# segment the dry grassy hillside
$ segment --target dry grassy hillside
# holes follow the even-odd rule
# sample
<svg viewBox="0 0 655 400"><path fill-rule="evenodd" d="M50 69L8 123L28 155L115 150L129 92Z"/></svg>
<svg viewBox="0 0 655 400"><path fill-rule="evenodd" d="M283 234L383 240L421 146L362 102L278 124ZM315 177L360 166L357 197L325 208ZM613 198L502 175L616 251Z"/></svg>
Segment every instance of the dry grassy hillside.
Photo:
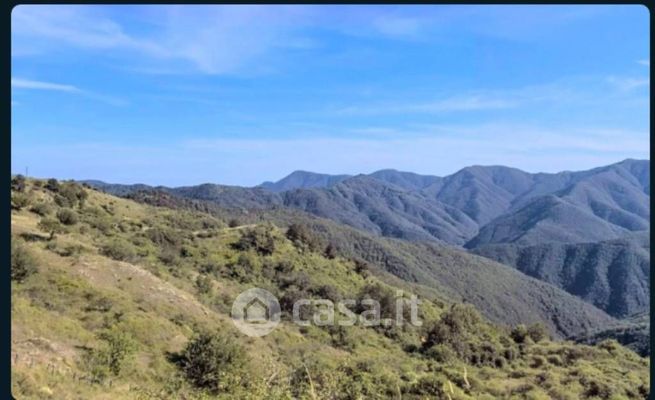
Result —
<svg viewBox="0 0 655 400"><path fill-rule="evenodd" d="M422 327L299 327L288 320L289 304L299 298L393 298L396 289L369 272L373 268L362 261L335 256L312 240L311 229L294 236L271 224L229 226L224 220L199 212L154 207L111 196L71 183L13 180L12 185L12 392L17 399L150 399L173 398L198 399L402 399L646 399L649 392L649 361L609 340L593 347L549 340L539 325L507 329L488 323L472 307L424 297L421 307ZM269 335L253 339L236 331L228 315L235 295L252 286L269 290L281 300L284 316L281 325Z"/></svg>

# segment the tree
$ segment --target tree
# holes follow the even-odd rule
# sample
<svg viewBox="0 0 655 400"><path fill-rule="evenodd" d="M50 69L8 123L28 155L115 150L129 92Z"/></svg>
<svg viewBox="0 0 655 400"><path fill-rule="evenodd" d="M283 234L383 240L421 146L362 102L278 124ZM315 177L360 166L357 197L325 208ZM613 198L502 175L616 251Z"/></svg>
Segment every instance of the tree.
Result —
<svg viewBox="0 0 655 400"><path fill-rule="evenodd" d="M214 392L224 391L234 380L238 379L247 362L245 350L228 334L221 332L214 334L202 332L191 340L181 354L181 368L189 380L196 386Z"/></svg>
<svg viewBox="0 0 655 400"><path fill-rule="evenodd" d="M22 244L12 238L11 245L11 280L18 282L21 282L31 275L37 272L37 267L36 260L32 253Z"/></svg>
<svg viewBox="0 0 655 400"><path fill-rule="evenodd" d="M47 233L49 233L49 240L55 239L55 234L60 233L64 233L65 229L63 225L56 219L48 217L43 217L38 224L38 228Z"/></svg>

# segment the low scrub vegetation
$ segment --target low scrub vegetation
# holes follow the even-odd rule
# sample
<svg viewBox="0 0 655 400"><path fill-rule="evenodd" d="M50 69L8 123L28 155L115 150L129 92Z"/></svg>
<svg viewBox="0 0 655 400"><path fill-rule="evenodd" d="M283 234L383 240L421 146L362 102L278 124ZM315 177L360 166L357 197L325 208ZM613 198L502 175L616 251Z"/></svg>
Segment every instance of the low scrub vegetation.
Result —
<svg viewBox="0 0 655 400"><path fill-rule="evenodd" d="M425 293L419 314L423 326L397 326L297 326L290 320L294 302L300 299L357 300L352 311L362 312L361 299L378 300L382 318L395 319L396 301L422 288L380 275L378 265L395 261L372 257L366 261L347 253L348 243L317 240L320 235L306 224L287 229L243 216L239 224L225 223L232 217L203 214L196 209L183 210L150 206L87 189L83 203L70 204L77 187L55 181L41 182L41 187L26 179L21 190L33 195L43 212L12 211L12 321L17 359L12 369L12 387L16 398L96 398L277 399L461 399L645 399L649 393L649 361L613 341L591 346L553 340L543 324L507 327L490 324L472 304L461 304ZM229 315L235 296L252 286L267 289L279 299L283 313L281 325L264 338L249 338L232 328ZM316 308L305 307L300 317L309 319ZM64 372L52 373L52 364Z"/></svg>

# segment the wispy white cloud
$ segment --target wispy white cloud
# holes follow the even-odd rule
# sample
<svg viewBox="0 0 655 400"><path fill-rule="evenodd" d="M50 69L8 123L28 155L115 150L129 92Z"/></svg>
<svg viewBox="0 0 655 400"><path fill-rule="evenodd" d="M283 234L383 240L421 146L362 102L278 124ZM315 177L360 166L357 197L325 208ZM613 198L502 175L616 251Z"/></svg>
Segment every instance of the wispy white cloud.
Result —
<svg viewBox="0 0 655 400"><path fill-rule="evenodd" d="M111 50L128 53L136 70L146 71L176 71L190 69L209 74L234 73L245 65L254 68L251 62L258 57L279 47L296 48L306 48L315 45L310 39L294 33L297 24L302 24L303 8L278 6L275 13L258 6L163 6L157 8L156 19L160 21L148 34L127 32L126 28L106 15L98 14L93 6L41 6L23 5L17 7L12 14L14 56L52 51L53 46L47 46L48 42L55 41L59 46L63 45L92 50ZM144 10L134 9L136 18Z"/></svg>
<svg viewBox="0 0 655 400"><path fill-rule="evenodd" d="M640 65L643 65L649 67L650 65L650 60L648 59L642 59L637 61Z"/></svg>
<svg viewBox="0 0 655 400"><path fill-rule="evenodd" d="M649 86L650 82L648 77L623 77L611 76L607 78L608 82L617 88L622 91L630 91L638 88L645 87Z"/></svg>
<svg viewBox="0 0 655 400"><path fill-rule="evenodd" d="M448 97L432 101L409 103L378 104L376 105L358 105L345 107L335 110L335 114L348 115L369 115L392 114L435 114L472 111L494 110L512 108L516 107L518 103L517 99L504 98L477 94L472 95Z"/></svg>
<svg viewBox="0 0 655 400"><path fill-rule="evenodd" d="M80 95L115 106L123 106L128 104L125 100L111 96L108 96L85 90L83 90L73 85L25 79L12 77L11 82L11 87L17 89L34 90L55 91L75 94Z"/></svg>
<svg viewBox="0 0 655 400"><path fill-rule="evenodd" d="M45 90L78 93L83 92L78 88L71 85L55 83L39 81L22 79L18 78L11 78L11 86L14 88L24 89Z"/></svg>
<svg viewBox="0 0 655 400"><path fill-rule="evenodd" d="M443 93L420 101L414 100L405 101L391 100L339 106L331 106L326 112L330 114L349 116L364 116L394 114L433 114L437 115L460 112L496 111L521 108L552 107L594 107L604 104L610 99L614 106L632 104L643 104L643 96L637 92L631 93L636 89L649 86L649 78L618 76L578 76L576 77L564 78L550 82L511 88L481 89L469 91L454 95ZM411 94L394 93L394 97L406 97Z"/></svg>

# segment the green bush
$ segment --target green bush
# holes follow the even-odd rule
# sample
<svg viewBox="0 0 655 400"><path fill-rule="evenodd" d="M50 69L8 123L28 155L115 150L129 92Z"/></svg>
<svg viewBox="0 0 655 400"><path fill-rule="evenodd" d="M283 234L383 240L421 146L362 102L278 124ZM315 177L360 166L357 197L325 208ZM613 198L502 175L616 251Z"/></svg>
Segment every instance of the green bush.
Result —
<svg viewBox="0 0 655 400"><path fill-rule="evenodd" d="M327 325L327 330L331 337L331 343L334 347L339 348L343 350L351 351L355 349L356 345L356 341L349 328L339 325Z"/></svg>
<svg viewBox="0 0 655 400"><path fill-rule="evenodd" d="M137 344L129 334L116 328L113 328L100 333L98 336L104 343L101 347L93 350L86 356L87 368L91 375L96 381L101 382L105 380L109 375L118 376L124 369L127 362L137 349Z"/></svg>
<svg viewBox="0 0 655 400"><path fill-rule="evenodd" d="M73 225L77 224L78 220L78 217L76 212L70 209L64 208L57 212L57 217L60 222L65 225Z"/></svg>
<svg viewBox="0 0 655 400"><path fill-rule="evenodd" d="M414 394L426 396L431 396L438 399L446 398L445 396L446 392L444 390L445 383L440 377L429 375L423 375L411 388L411 393Z"/></svg>
<svg viewBox="0 0 655 400"><path fill-rule="evenodd" d="M532 357L532 359L530 365L531 368L540 368L544 366L546 363L546 359L542 356L536 355Z"/></svg>
<svg viewBox="0 0 655 400"><path fill-rule="evenodd" d="M253 250L262 255L272 255L275 249L275 241L272 235L272 228L260 226L253 229L249 229L242 234L240 239L233 245L234 248L242 251Z"/></svg>
<svg viewBox="0 0 655 400"><path fill-rule="evenodd" d="M154 227L146 231L146 235L153 243L161 248L168 247L177 247L181 245L182 241L182 237L179 233L174 230L166 228L158 227Z"/></svg>
<svg viewBox="0 0 655 400"><path fill-rule="evenodd" d="M527 335L536 343L537 343L549 337L549 334L547 329L543 323L536 323L531 325L527 329Z"/></svg>
<svg viewBox="0 0 655 400"><path fill-rule="evenodd" d="M482 324L482 319L473 306L469 304L455 304L441 316L440 320L435 322L428 328L426 338L422 346L424 351L429 351L433 346L441 344L450 347L459 358L476 364L485 363L492 363L496 356L495 349L477 349L469 342L472 337L478 334Z"/></svg>
<svg viewBox="0 0 655 400"><path fill-rule="evenodd" d="M40 216L46 216L52 213L53 209L52 208L48 203L43 202L39 202L35 204L30 208L30 211Z"/></svg>
<svg viewBox="0 0 655 400"><path fill-rule="evenodd" d="M188 380L197 387L203 388L215 393L224 391L240 380L240 374L243 373L247 362L246 353L242 347L234 340L233 336L220 332L213 334L203 332L192 339L183 351L181 355L180 365Z"/></svg>
<svg viewBox="0 0 655 400"><path fill-rule="evenodd" d="M49 234L49 240L54 239L57 233L63 233L66 231L64 226L56 219L48 217L43 217L38 224L38 228L43 231Z"/></svg>
<svg viewBox="0 0 655 400"><path fill-rule="evenodd" d="M26 207L30 204L30 198L27 194L23 193L12 193L11 196L11 207L16 210L20 211L22 209Z"/></svg>
<svg viewBox="0 0 655 400"><path fill-rule="evenodd" d="M431 358L438 362L443 363L450 363L456 359L457 355L450 346L442 344L438 344L431 347L426 351L426 355Z"/></svg>
<svg viewBox="0 0 655 400"><path fill-rule="evenodd" d="M362 259L356 258L358 259L353 260L355 269L355 272L365 278L366 278L370 275L371 267L369 263Z"/></svg>
<svg viewBox="0 0 655 400"><path fill-rule="evenodd" d="M528 332L528 330L526 326L522 324L518 324L520 325L515 326L510 333L511 338L517 343L525 343L527 337L529 337Z"/></svg>
<svg viewBox="0 0 655 400"><path fill-rule="evenodd" d="M77 205L81 208L84 206L85 202L88 197L88 194L84 188L80 185L74 182L66 182L66 183L59 185L58 194L58 204L63 203L59 205L70 207Z"/></svg>
<svg viewBox="0 0 655 400"><path fill-rule="evenodd" d="M38 271L36 259L26 246L12 238L11 245L11 280L18 282L23 282L28 277L32 275Z"/></svg>
<svg viewBox="0 0 655 400"><path fill-rule="evenodd" d="M196 279L195 284L199 294L204 295L211 295L213 291L213 280L209 276L205 275L199 275Z"/></svg>
<svg viewBox="0 0 655 400"><path fill-rule="evenodd" d="M46 189L56 193L57 192L59 191L60 187L59 183L56 179L52 178L51 178L47 180L45 187Z"/></svg>
<svg viewBox="0 0 655 400"><path fill-rule="evenodd" d="M297 224L295 223L290 225L286 233L287 238L293 242L296 246L301 247L305 247L311 251L317 251L324 247L321 239L315 234L314 234L309 226L305 224Z"/></svg>
<svg viewBox="0 0 655 400"><path fill-rule="evenodd" d="M133 246L128 242L123 239L114 239L104 244L101 250L104 255L118 261L130 261L136 257L136 252Z"/></svg>

